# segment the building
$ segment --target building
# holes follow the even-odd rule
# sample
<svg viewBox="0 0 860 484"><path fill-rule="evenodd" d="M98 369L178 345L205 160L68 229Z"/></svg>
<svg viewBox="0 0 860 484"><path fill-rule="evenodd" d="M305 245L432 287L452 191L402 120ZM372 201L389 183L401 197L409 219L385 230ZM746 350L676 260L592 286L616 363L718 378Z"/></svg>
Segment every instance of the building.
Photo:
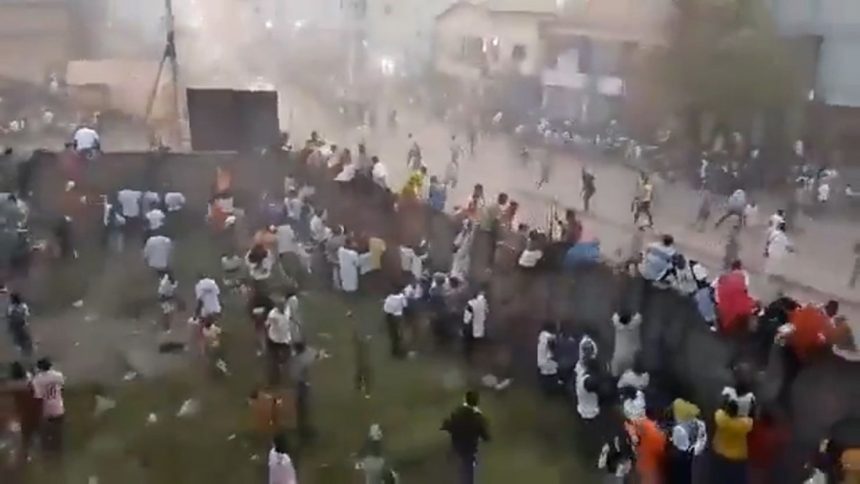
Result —
<svg viewBox="0 0 860 484"><path fill-rule="evenodd" d="M544 65L543 42L540 35L542 22L554 19L558 8L555 0L489 0L478 3L462 1L454 4L437 16L435 21L433 68L439 78L438 83L445 86L446 101L469 105L469 110L482 109L500 110L510 114L505 118L511 120L531 114L540 103L540 76Z"/></svg>
<svg viewBox="0 0 860 484"><path fill-rule="evenodd" d="M66 2L59 0L9 0L0 2L0 77L21 81L43 84L51 72L59 73L65 68L65 64L73 55L77 47L72 10Z"/></svg>
<svg viewBox="0 0 860 484"><path fill-rule="evenodd" d="M605 0L598 2L566 0L558 17L541 23L540 35L545 47L545 67L541 70L542 106L545 117L563 120L574 119L591 123L600 123L622 116L624 98L629 92L628 76L637 55L645 48L663 43L666 22L671 14L672 0Z"/></svg>
<svg viewBox="0 0 860 484"><path fill-rule="evenodd" d="M855 153L860 151L860 78L860 63L856 63L856 56L860 49L860 2L853 0L769 0L775 22L781 34L791 39L796 46L793 51L805 67L810 103L805 122L807 136L824 145Z"/></svg>
<svg viewBox="0 0 860 484"><path fill-rule="evenodd" d="M827 105L860 108L860 64L854 62L860 49L860 2L849 0L770 0L774 18L781 33L788 37L806 37L817 44L814 88L816 97Z"/></svg>
<svg viewBox="0 0 860 484"><path fill-rule="evenodd" d="M435 38L434 66L437 72L459 79L477 81L483 78L505 73L513 73L525 76L539 76L543 65L542 44L540 33L540 22L554 18L556 11L554 0L550 2L492 2L474 3L462 1L454 4L436 17ZM528 10L516 8L518 4L528 5ZM552 8L538 8L544 4Z"/></svg>
<svg viewBox="0 0 860 484"><path fill-rule="evenodd" d="M451 6L457 0L368 0L365 21L369 57L381 65L382 61L391 62L400 73L423 74L432 62L434 21L437 16Z"/></svg>

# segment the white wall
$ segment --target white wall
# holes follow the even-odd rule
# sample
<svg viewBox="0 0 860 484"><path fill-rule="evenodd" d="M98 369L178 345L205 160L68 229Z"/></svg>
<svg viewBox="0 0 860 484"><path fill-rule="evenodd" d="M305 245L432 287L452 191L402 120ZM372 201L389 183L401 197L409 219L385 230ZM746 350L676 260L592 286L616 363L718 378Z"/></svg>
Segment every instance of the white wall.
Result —
<svg viewBox="0 0 860 484"><path fill-rule="evenodd" d="M818 66L816 76L816 89L827 104L851 107L860 107L860 65L857 61L857 56L860 51L860 0L771 0L771 7L778 26L785 35L819 35L822 39Z"/></svg>
<svg viewBox="0 0 860 484"><path fill-rule="evenodd" d="M511 57L514 47L518 45L524 46L526 51L525 59L519 65L519 73L528 76L540 75L543 65L543 50L538 28L540 17L534 15L497 13L489 13L480 8L470 8L462 7L441 18L436 26L436 61L437 69L456 60L459 56L464 37L480 37L487 40L498 38L499 44L499 59L496 63L491 62L488 67L492 71L500 71L510 68L515 64Z"/></svg>

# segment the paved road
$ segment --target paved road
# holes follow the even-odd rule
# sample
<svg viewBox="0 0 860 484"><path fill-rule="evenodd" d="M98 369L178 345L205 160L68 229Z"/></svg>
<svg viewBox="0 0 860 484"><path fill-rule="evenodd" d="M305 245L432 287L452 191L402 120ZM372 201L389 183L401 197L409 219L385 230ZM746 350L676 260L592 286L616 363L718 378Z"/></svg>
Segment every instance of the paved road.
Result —
<svg viewBox="0 0 860 484"><path fill-rule="evenodd" d="M518 149L503 135L487 135L480 139L476 156L461 161L459 185L449 197L449 207L466 200L473 183L482 182L490 195L504 191L520 202L522 221L545 227L549 204L556 198L562 206L580 208L580 170L587 162L596 175L597 189L592 212L584 216L585 230L600 238L604 254L611 256L619 249L628 247L633 231L630 203L636 182L636 172L618 163L604 162L599 164L571 155L553 156L551 181L541 189L537 189L538 169L536 162L524 167L518 156ZM313 99L290 88L282 89L282 121L297 137L304 136L313 128L340 144L367 139L369 151L379 155L386 164L394 186L400 187L407 174L406 154L410 145L407 134L412 133L419 142L431 174L441 175L449 158L451 128L415 110L399 106L400 126L396 131L380 128L373 130L345 127ZM847 303L846 311L860 319L860 290L850 291L846 285L853 262L852 252L855 241L860 240L860 227L835 221L818 221L802 218L802 232L795 237L796 254L791 255L786 273L789 284L784 290L802 298L819 300L835 297ZM648 235L655 238L662 233L672 233L685 252L703 262L715 272L721 264L728 227L714 229L711 225L703 234L692 229L700 195L683 184L657 184L655 199L655 230ZM763 259L765 228L761 225L745 229L741 239L742 258L753 274L753 289L764 299L770 298L777 290L760 275ZM764 222L777 206L777 201L763 198L760 219ZM465 142L463 133L456 134ZM860 335L860 326L854 333Z"/></svg>

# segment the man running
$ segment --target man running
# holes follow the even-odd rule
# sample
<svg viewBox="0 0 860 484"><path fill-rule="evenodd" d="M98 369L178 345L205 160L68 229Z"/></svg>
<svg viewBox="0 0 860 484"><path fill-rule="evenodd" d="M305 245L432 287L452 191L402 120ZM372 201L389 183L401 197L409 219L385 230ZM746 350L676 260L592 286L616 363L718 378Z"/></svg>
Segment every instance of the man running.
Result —
<svg viewBox="0 0 860 484"><path fill-rule="evenodd" d="M726 212L715 224L715 228L717 228L727 219L732 216L736 216L741 226L745 225L745 219L744 212L747 205L747 199L745 191L737 188L729 198L727 203Z"/></svg>
<svg viewBox="0 0 860 484"><path fill-rule="evenodd" d="M588 212L590 209L590 202L596 191L595 175L587 168L583 166L581 173L582 188L581 193L583 201L584 211Z"/></svg>
<svg viewBox="0 0 860 484"><path fill-rule="evenodd" d="M632 204L633 220L634 224L638 223L640 217L645 216L648 218L648 226L653 228L653 217L651 213L651 208L653 196L653 186L646 174L643 174L640 179L638 188L638 192Z"/></svg>

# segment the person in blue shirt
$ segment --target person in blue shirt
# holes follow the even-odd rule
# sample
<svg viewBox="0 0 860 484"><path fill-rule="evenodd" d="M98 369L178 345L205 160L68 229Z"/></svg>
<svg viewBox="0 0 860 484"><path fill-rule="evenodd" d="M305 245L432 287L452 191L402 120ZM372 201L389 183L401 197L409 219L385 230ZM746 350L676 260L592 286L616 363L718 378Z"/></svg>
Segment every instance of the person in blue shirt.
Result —
<svg viewBox="0 0 860 484"><path fill-rule="evenodd" d="M430 176L430 184L428 194L428 202L431 208L436 212L443 212L445 207L447 196L447 190L445 185L439 182L438 178L435 176Z"/></svg>

